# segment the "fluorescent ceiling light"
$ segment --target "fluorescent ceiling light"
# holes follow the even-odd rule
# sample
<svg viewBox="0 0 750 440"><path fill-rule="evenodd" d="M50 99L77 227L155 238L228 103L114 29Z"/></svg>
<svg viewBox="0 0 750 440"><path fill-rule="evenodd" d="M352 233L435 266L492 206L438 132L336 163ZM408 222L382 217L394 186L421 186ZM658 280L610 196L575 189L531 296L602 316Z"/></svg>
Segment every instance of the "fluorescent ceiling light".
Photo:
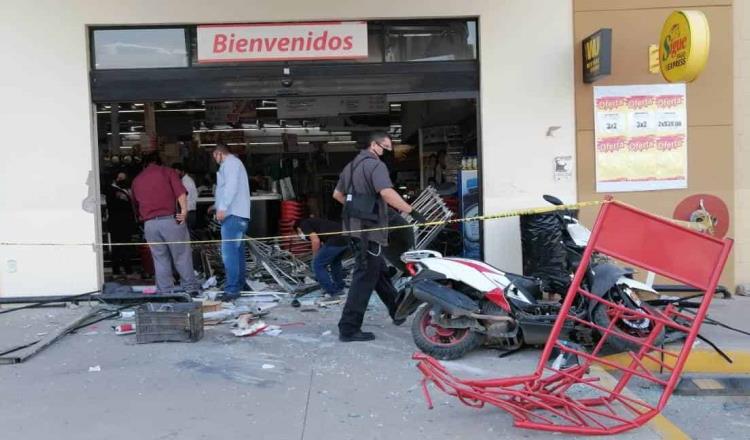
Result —
<svg viewBox="0 0 750 440"><path fill-rule="evenodd" d="M205 112L205 109L194 108L190 109L156 109L155 112ZM138 110L118 110L118 113L144 113L143 109ZM112 112L108 110L98 111L97 110L96 114L108 114Z"/></svg>
<svg viewBox="0 0 750 440"><path fill-rule="evenodd" d="M145 111L141 110L120 110L117 112L121 114L126 113L142 113ZM109 110L105 110L103 111L98 111L95 113L100 114L109 114L112 112Z"/></svg>
<svg viewBox="0 0 750 440"><path fill-rule="evenodd" d="M205 112L205 109L199 108L189 108L187 109L158 109L154 111L156 112Z"/></svg>

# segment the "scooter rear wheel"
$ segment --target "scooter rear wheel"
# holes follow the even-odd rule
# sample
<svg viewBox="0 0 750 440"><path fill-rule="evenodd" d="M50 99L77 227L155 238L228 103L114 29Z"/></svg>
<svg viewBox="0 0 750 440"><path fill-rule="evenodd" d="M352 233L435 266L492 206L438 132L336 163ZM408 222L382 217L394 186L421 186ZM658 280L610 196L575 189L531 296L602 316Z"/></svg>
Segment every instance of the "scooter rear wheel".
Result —
<svg viewBox="0 0 750 440"><path fill-rule="evenodd" d="M424 304L417 311L412 322L411 330L415 343L421 351L435 358L442 360L451 360L461 358L467 353L481 346L484 340L484 335L475 332L467 328L457 329L445 328L434 323L430 313L432 305Z"/></svg>

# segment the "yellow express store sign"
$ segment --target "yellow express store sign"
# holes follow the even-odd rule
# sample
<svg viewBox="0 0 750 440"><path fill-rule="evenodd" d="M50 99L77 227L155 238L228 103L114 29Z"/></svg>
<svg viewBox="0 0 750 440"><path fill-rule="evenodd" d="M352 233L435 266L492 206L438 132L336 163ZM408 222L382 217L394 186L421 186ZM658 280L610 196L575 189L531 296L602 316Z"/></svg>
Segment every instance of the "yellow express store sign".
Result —
<svg viewBox="0 0 750 440"><path fill-rule="evenodd" d="M698 76L705 66L708 58L710 42L710 33L707 19L701 11L674 11L665 22L660 36L659 59L660 68L663 78L669 82L691 82Z"/></svg>

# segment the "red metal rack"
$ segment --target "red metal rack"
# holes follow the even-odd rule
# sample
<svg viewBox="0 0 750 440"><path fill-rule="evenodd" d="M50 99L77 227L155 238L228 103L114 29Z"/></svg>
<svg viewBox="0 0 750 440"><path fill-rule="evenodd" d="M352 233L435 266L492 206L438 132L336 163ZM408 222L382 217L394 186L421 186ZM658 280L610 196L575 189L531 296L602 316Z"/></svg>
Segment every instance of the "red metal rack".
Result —
<svg viewBox="0 0 750 440"><path fill-rule="evenodd" d="M457 398L467 405L479 408L488 403L505 410L513 416L515 427L585 435L616 434L640 427L660 413L667 403L679 379L706 314L732 245L730 238L722 240L681 227L665 219L617 202L608 202L600 211L588 245L535 371L527 376L481 380L463 380L451 374L435 359L420 353L413 355L423 376L422 382L428 403L432 406L427 384L432 383L440 390ZM703 292L700 305L694 316L682 313L671 305L662 310L644 308L643 312L630 309L592 294L582 288L581 283L594 251L696 288ZM611 323L606 328L568 314L578 295L603 304L608 308ZM560 340L561 331L566 324L587 326L601 335L591 352ZM628 352L630 360L628 365L617 364L605 358L602 350L609 338L621 338L637 345L637 349ZM618 323L625 319L645 319L651 320L653 327L647 338L634 338L618 330ZM657 336L667 328L685 334L685 341L678 351L666 351L656 343ZM626 387L634 378L661 387L662 391L657 400L639 397L632 391L626 392ZM577 364L556 369L547 362L554 350L577 357ZM615 386L608 386L594 373L602 368L607 368L616 379ZM656 363L668 375L658 376L646 367L647 363Z"/></svg>

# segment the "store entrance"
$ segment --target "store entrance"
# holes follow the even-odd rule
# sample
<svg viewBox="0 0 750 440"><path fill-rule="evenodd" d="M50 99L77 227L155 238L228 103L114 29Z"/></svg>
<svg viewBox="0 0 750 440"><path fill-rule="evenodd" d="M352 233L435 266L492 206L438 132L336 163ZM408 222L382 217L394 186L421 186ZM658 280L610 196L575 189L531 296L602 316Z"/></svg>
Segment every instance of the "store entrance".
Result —
<svg viewBox="0 0 750 440"><path fill-rule="evenodd" d="M340 221L341 207L331 197L340 172L370 132L375 130L388 132L393 137L394 155L386 159L395 188L408 202L429 186L435 187L456 218L481 212L477 109L476 96L446 97L425 94L423 100L414 95L367 95L259 98L226 100L185 100L96 105L102 206L102 242L143 242L142 230L133 211L128 211L129 184L143 168L143 155L154 152L159 155L163 164L179 168L193 181L198 193L191 238L201 240L217 238L217 225L211 213L217 167L210 155L218 143L226 144L245 165L251 182L252 218L248 234L255 238L292 234L290 212L296 218L311 216ZM148 282L154 274L147 246L120 247L104 246L103 271L105 281L130 281L135 284ZM429 247L445 254L480 258L479 229L454 226L443 229ZM310 251L303 244L296 244L292 251L302 256ZM196 270L201 273L204 256L194 255Z"/></svg>

